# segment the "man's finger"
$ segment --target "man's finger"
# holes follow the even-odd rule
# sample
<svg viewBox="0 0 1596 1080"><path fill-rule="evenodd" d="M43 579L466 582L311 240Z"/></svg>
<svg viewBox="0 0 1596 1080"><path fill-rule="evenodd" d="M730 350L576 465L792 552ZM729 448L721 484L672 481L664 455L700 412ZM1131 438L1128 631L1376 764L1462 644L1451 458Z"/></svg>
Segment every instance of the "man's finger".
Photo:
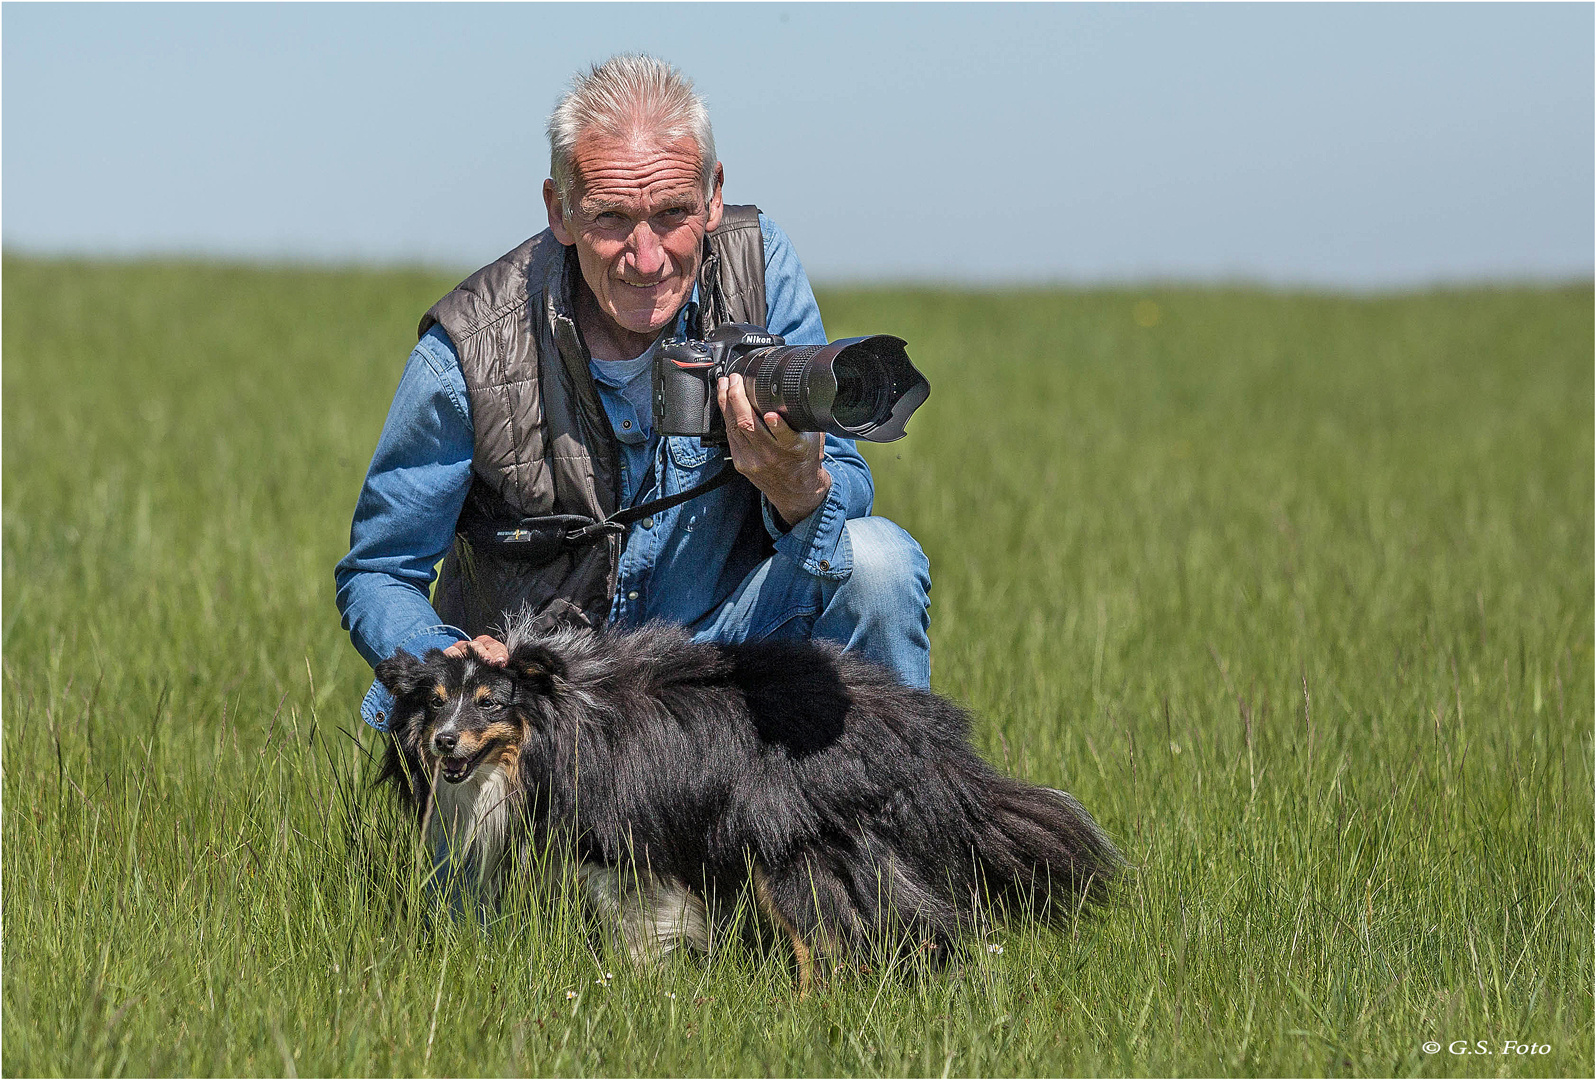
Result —
<svg viewBox="0 0 1596 1080"><path fill-rule="evenodd" d="M718 381L717 390L718 402L728 437L733 443L741 443L747 436L748 432L738 424L737 408L739 395L733 393L731 387L731 378L723 377Z"/></svg>
<svg viewBox="0 0 1596 1080"><path fill-rule="evenodd" d="M470 645L480 660L492 666L504 666L508 660L508 650L503 643L489 636L483 635L473 639Z"/></svg>
<svg viewBox="0 0 1596 1080"><path fill-rule="evenodd" d="M788 425L778 412L769 412L764 414L763 419L766 427L779 447L789 451L804 441L804 433L797 432Z"/></svg>
<svg viewBox="0 0 1596 1080"><path fill-rule="evenodd" d="M508 661L508 651L503 643L487 635L482 635L470 641L456 642L444 650L445 655L456 657L473 655L479 660L492 666L504 666Z"/></svg>
<svg viewBox="0 0 1596 1080"><path fill-rule="evenodd" d="M763 422L754 408L748 394L745 381L742 376L733 374L728 380L726 397L722 404L727 420L728 429L735 427L749 437L757 441L764 426ZM726 405L731 406L728 412Z"/></svg>

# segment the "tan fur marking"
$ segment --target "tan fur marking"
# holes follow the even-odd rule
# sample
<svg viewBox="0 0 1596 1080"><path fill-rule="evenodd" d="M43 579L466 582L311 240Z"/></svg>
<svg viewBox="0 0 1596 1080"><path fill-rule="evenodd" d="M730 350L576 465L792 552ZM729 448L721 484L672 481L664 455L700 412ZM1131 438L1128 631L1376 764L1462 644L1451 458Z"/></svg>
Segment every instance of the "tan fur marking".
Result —
<svg viewBox="0 0 1596 1080"><path fill-rule="evenodd" d="M517 768L519 752L519 745L515 743L507 743L501 749L498 762L507 770L512 786L519 786L519 774Z"/></svg>
<svg viewBox="0 0 1596 1080"><path fill-rule="evenodd" d="M761 868L755 867L753 874L756 900L760 909L770 920L787 934L792 945L799 972L799 1000L806 998L811 990L814 979L813 952L798 931L782 913L771 898L767 877Z"/></svg>
<svg viewBox="0 0 1596 1080"><path fill-rule="evenodd" d="M491 688L484 685L477 688L474 695L475 701L479 703L486 701L491 696Z"/></svg>
<svg viewBox="0 0 1596 1080"><path fill-rule="evenodd" d="M440 683L435 685L433 693L435 699L439 704L446 703L449 699L449 695L447 687Z"/></svg>
<svg viewBox="0 0 1596 1080"><path fill-rule="evenodd" d="M489 725L479 732L462 732L458 751L461 756L472 756L481 751L483 747L495 742L505 742L504 753L509 754L508 763L513 764L514 755L518 752L522 732L519 725L511 722L498 722Z"/></svg>

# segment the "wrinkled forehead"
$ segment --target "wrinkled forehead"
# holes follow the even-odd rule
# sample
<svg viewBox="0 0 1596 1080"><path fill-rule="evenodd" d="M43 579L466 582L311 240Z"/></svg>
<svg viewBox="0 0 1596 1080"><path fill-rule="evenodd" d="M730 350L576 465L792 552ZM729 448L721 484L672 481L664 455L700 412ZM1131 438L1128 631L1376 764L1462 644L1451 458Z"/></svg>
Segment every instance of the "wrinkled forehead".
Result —
<svg viewBox="0 0 1596 1080"><path fill-rule="evenodd" d="M590 134L578 140L572 160L580 201L584 209L624 208L678 200L703 201L702 163L697 142L688 136L670 142L648 137L621 139L601 134Z"/></svg>

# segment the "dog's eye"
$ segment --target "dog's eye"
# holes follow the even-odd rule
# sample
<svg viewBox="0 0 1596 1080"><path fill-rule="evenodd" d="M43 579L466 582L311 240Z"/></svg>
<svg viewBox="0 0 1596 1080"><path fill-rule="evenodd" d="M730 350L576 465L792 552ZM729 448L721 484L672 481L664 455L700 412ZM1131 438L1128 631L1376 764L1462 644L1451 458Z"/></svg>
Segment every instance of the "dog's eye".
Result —
<svg viewBox="0 0 1596 1080"><path fill-rule="evenodd" d="M492 711L500 709L503 705L499 702L492 699L488 699L483 701L480 707L483 711Z"/></svg>

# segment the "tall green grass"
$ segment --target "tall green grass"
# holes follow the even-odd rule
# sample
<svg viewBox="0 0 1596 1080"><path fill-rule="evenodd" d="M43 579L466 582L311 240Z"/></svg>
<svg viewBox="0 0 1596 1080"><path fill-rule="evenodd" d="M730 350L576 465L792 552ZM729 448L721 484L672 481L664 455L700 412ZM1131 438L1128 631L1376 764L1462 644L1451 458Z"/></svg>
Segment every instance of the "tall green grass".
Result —
<svg viewBox="0 0 1596 1080"><path fill-rule="evenodd" d="M981 750L1014 773L1077 793L1133 861L1116 907L1063 933L1012 927L953 970L918 979L878 968L797 1002L784 957L732 949L641 971L585 931L571 903L521 890L494 924L436 919L422 896L412 832L368 782L376 740L354 713L370 675L336 623L330 572L418 314L453 282L423 274L272 271L201 265L110 265L7 259L4 264L3 1069L6 1074L274 1073L327 1074L1255 1074L1590 1075L1592 1055L1592 288L1473 290L1366 299L1230 290L825 293L831 334L901 333L936 389L903 443L868 448L883 512L917 536L933 560L933 684L975 708ZM1454 1040L1485 1040L1492 1055L1451 1055ZM1500 1054L1505 1040L1550 1047L1543 1055Z"/></svg>

